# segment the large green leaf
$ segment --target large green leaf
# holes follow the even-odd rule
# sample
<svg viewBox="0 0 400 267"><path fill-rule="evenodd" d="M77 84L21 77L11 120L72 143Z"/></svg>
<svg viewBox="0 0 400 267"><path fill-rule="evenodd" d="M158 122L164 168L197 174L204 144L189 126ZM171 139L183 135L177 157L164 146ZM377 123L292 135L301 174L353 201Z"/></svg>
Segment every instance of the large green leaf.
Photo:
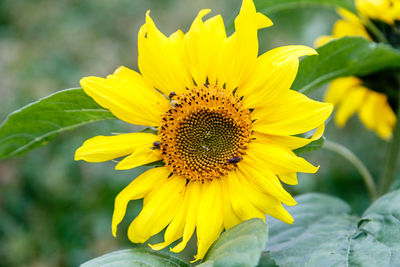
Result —
<svg viewBox="0 0 400 267"><path fill-rule="evenodd" d="M352 0L255 0L254 2L258 11L269 15L273 13L288 9L306 7L332 7L330 8L342 7L355 12L354 1Z"/></svg>
<svg viewBox="0 0 400 267"><path fill-rule="evenodd" d="M391 193L379 199L359 218L350 215L350 207L342 201L336 198L320 194L309 194L298 197L298 206L287 208L295 219L294 225L288 225L272 218L268 219L270 226L269 240L266 248L273 260L280 266L377 266L384 267L395 266L400 263L400 204L400 190Z"/></svg>
<svg viewBox="0 0 400 267"><path fill-rule="evenodd" d="M260 258L268 236L268 227L262 220L257 218L258 219L251 219L233 227L221 235L210 248L205 257L203 262L200 266L256 266Z"/></svg>
<svg viewBox="0 0 400 267"><path fill-rule="evenodd" d="M60 91L41 99L22 108L10 114L0 126L0 159L2 159L21 154L38 146L43 145L63 131L70 130L79 126L98 121L112 119L116 118L107 110L102 108L97 104L79 88L73 88Z"/></svg>
<svg viewBox="0 0 400 267"><path fill-rule="evenodd" d="M189 266L189 264L174 256L169 254L154 251L149 248L134 248L130 249L122 250L106 254L97 258L91 260L82 264L81 267L97 267L116 266L120 267L153 266L185 266L183 267Z"/></svg>
<svg viewBox="0 0 400 267"><path fill-rule="evenodd" d="M388 45L371 42L363 38L357 37L345 37L331 42L317 49L319 55L311 56L304 58L300 63L298 74L292 88L304 93L335 78L339 77L355 75L365 75L377 71L390 68L400 68L400 51L395 49Z"/></svg>

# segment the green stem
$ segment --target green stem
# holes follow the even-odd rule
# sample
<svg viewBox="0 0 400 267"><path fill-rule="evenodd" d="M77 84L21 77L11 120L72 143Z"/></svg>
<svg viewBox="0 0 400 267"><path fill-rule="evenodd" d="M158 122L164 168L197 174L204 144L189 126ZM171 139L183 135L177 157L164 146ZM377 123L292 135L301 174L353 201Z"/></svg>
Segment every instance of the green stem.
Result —
<svg viewBox="0 0 400 267"><path fill-rule="evenodd" d="M373 201L376 199L377 195L377 191L376 186L371 174L361 160L352 152L347 148L335 142L330 141L326 140L323 146L324 149L334 152L340 155L349 161L358 171L363 179L366 186L371 199Z"/></svg>
<svg viewBox="0 0 400 267"><path fill-rule="evenodd" d="M381 181L379 193L383 195L388 192L396 176L397 165L400 147L400 89L398 90L397 105L397 110L395 111L397 114L397 120L392 139L389 144L388 148L387 157L384 170L380 181ZM400 75L397 75L398 86L400 86Z"/></svg>
<svg viewBox="0 0 400 267"><path fill-rule="evenodd" d="M383 33L375 26L375 24L368 19L365 19L364 21L365 25L372 34L376 37L379 42L387 44L389 43L387 39Z"/></svg>

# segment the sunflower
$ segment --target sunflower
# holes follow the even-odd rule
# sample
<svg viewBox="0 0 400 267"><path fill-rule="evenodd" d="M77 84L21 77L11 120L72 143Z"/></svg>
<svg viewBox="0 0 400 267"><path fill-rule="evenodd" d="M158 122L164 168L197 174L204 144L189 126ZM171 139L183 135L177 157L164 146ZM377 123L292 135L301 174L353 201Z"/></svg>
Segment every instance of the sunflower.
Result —
<svg viewBox="0 0 400 267"><path fill-rule="evenodd" d="M347 121L353 114L358 113L360 119L366 128L373 131L380 137L386 140L391 139L393 130L396 123L396 116L393 110L394 104L390 98L392 88L385 88L382 85L393 79L393 74L397 71L386 70L380 73L368 75L361 77L345 77L334 80L328 87L324 100L332 104L338 108L335 117L336 124L340 127L344 127ZM356 0L356 4L360 17L351 12L341 8L337 10L342 19L338 20L334 25L332 35L328 36L321 36L316 40L315 45L319 46L323 45L332 40L347 36L356 36L365 38L372 41L380 41L368 27L368 23L381 32L392 46L396 47L400 45L400 0Z"/></svg>
<svg viewBox="0 0 400 267"><path fill-rule="evenodd" d="M400 21L400 0L356 0L355 2L358 11L362 17L369 19L381 21L386 23L390 25L395 25L396 21Z"/></svg>
<svg viewBox="0 0 400 267"><path fill-rule="evenodd" d="M332 104L314 101L299 93L289 89L297 73L300 56L317 54L314 49L304 46L284 46L273 49L258 57L257 30L273 25L267 17L257 12L252 0L244 0L239 14L235 20L235 33L227 37L222 17L218 15L203 21L203 17L211 10L201 10L186 34L179 30L167 37L158 30L148 13L138 36L139 73L122 66L106 78L86 77L80 81L84 91L103 107L109 110L118 118L131 124L157 127L157 134L140 132L106 136L97 136L88 140L76 151L75 159L91 162L102 162L125 156L114 168L124 170L162 160L165 166L150 169L135 179L116 196L111 232L116 235L118 224L123 220L129 200L144 199L142 210L129 226L128 237L133 243L142 243L165 228L164 242L150 246L157 251L181 239L171 250L176 253L183 250L196 229L198 244L196 260L203 258L207 250L223 230L254 217L265 219L265 213L290 224L294 220L281 204L296 205L295 199L282 187L281 181L291 185L297 184L297 172L314 173L319 169L294 154L292 150L304 146L321 136L324 128L324 122L332 112ZM309 138L297 136L314 129L315 133Z"/></svg>
<svg viewBox="0 0 400 267"><path fill-rule="evenodd" d="M339 127L344 127L347 121L353 114L358 113L359 118L366 128L375 132L380 138L387 140L391 138L396 121L396 117L389 103L386 95L369 89L363 85L362 79L352 76L335 79L329 86L325 96L325 101L337 106L337 109L334 120Z"/></svg>

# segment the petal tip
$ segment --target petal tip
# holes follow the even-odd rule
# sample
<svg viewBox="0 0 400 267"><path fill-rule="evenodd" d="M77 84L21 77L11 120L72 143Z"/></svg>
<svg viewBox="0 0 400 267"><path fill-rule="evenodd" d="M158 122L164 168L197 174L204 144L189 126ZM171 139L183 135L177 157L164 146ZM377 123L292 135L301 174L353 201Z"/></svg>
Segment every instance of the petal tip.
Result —
<svg viewBox="0 0 400 267"><path fill-rule="evenodd" d="M117 75L122 72L127 68L123 66L119 66L114 72L114 73L112 74Z"/></svg>
<svg viewBox="0 0 400 267"><path fill-rule="evenodd" d="M79 153L75 153L74 158L75 161L83 160L82 159L81 155L77 154Z"/></svg>
<svg viewBox="0 0 400 267"><path fill-rule="evenodd" d="M84 157L83 156L82 150L83 146L80 147L75 151L74 158L75 161L83 160Z"/></svg>
<svg viewBox="0 0 400 267"><path fill-rule="evenodd" d="M123 160L119 162L114 168L116 170L126 170L131 169L130 165L125 164Z"/></svg>
<svg viewBox="0 0 400 267"><path fill-rule="evenodd" d="M158 250L157 251L162 249L166 247L167 245L165 243L164 241L164 243L160 243L152 245L148 243L147 245L152 249L154 250Z"/></svg>
<svg viewBox="0 0 400 267"><path fill-rule="evenodd" d="M198 12L198 17L201 18L211 12L211 9L203 9Z"/></svg>

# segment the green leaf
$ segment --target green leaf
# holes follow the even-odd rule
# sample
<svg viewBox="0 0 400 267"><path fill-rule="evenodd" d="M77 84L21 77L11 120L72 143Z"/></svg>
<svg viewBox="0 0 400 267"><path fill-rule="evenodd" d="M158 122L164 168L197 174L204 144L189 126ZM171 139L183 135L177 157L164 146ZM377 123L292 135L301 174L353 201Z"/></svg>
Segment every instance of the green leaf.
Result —
<svg viewBox="0 0 400 267"><path fill-rule="evenodd" d="M305 58L300 62L299 69L296 79L291 87L300 92L305 93L318 86L338 77L357 75L363 75L389 68L400 68L400 51L393 48L391 46L380 43L375 43L359 37L345 37L332 41L317 49L319 55L311 56Z"/></svg>
<svg viewBox="0 0 400 267"><path fill-rule="evenodd" d="M32 149L45 144L63 131L70 130L83 125L103 120L115 119L114 115L94 102L82 89L74 88L60 91L30 104L10 114L0 126L0 160L26 152Z"/></svg>
<svg viewBox="0 0 400 267"><path fill-rule="evenodd" d="M134 249L129 249L112 252L91 260L80 265L82 267L87 267L116 266L120 267L147 266L189 266L189 264L174 256L169 254L154 251L149 248L132 248Z"/></svg>
<svg viewBox="0 0 400 267"><path fill-rule="evenodd" d="M326 139L323 135L322 137L318 139L313 141L307 145L303 147L296 149L293 151L294 153L299 154L305 153L316 150L320 148L324 145Z"/></svg>
<svg viewBox="0 0 400 267"><path fill-rule="evenodd" d="M320 194L306 194L295 199L299 202L297 206L287 208L295 220L294 225L288 225L272 218L267 220L270 224L270 232L266 250L270 252L270 257L280 266L376 266L385 267L394 266L400 262L400 205L400 190L391 193L379 199L359 218L350 215L350 207L342 201L336 198Z"/></svg>
<svg viewBox="0 0 400 267"><path fill-rule="evenodd" d="M331 8L342 7L351 11L355 12L354 1L350 0L255 0L254 2L257 10L265 14L269 15L273 13L288 9L307 7L329 7Z"/></svg>
<svg viewBox="0 0 400 267"><path fill-rule="evenodd" d="M221 235L210 248L205 256L204 261L200 266L204 267L207 266L256 266L259 260L266 243L268 235L268 227L260 218L255 218L244 222L233 227Z"/></svg>

